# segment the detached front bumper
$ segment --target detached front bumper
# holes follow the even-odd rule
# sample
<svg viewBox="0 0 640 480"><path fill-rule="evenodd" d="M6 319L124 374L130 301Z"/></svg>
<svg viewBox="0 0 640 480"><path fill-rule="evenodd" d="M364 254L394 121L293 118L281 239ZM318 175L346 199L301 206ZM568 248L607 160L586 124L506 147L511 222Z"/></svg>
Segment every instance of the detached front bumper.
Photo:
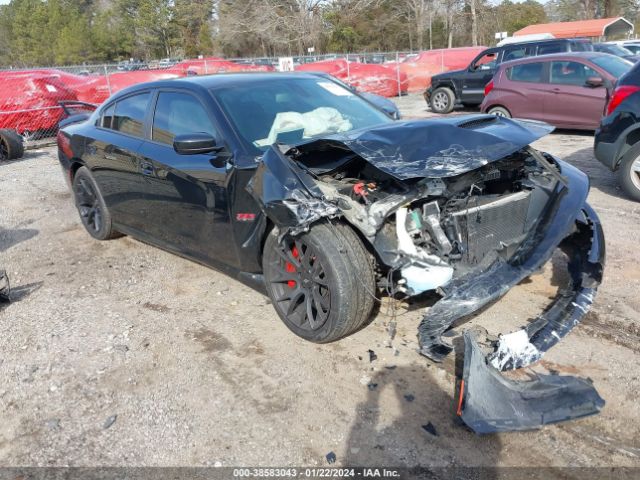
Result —
<svg viewBox="0 0 640 480"><path fill-rule="evenodd" d="M446 294L428 312L419 325L418 334L422 354L436 361L441 361L453 349L443 342L441 335L455 322L472 314L506 294L511 288L541 268L552 256L556 248L561 247L569 252L571 259L569 266L571 272L573 297L562 294L556 299L556 304L529 327L545 338L554 330L545 329L541 319L548 319L545 324L556 323L575 325L586 311L602 278L605 257L604 236L600 222L596 214L586 202L589 186L588 177L576 168L562 161L557 161L567 185L558 185L555 192L538 224L521 245L513 257L507 261L499 259L482 271L472 273L456 280L444 288ZM540 344L547 349L556 342L540 340ZM561 328L557 335L563 336L569 329ZM574 307L574 303L580 304L580 308ZM561 321L566 317L572 320Z"/></svg>
<svg viewBox="0 0 640 480"><path fill-rule="evenodd" d="M501 297L515 285L541 268L551 257L558 247L567 253L570 284L561 290L550 307L519 332L501 337L493 353L479 359L480 351L472 336L465 333L465 374L459 412L465 422L479 433L532 428L545 424L597 413L605 403L587 381L571 377L541 377L533 382L514 382L501 377L499 371L524 367L536 361L576 326L589 309L602 278L605 259L605 246L603 230L597 215L587 203L588 179L582 172L563 162L558 162L567 186L559 185L541 221L509 261L498 260L485 270L457 281L446 289L444 297L432 307L419 326L419 339L422 354L439 362L453 349L442 341L441 335L456 321L468 316Z"/></svg>

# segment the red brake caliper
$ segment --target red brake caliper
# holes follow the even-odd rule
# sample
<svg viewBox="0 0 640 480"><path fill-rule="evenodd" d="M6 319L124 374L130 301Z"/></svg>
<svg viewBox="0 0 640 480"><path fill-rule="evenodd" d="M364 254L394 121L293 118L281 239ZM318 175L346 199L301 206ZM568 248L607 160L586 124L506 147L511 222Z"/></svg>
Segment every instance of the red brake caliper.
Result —
<svg viewBox="0 0 640 480"><path fill-rule="evenodd" d="M286 262L285 268L288 273L292 273L296 271L296 269L294 265L290 262ZM295 245L292 249L291 251L294 258L298 259L299 257L299 253ZM293 289L296 287L296 282L293 280L289 280L287 283L290 288Z"/></svg>

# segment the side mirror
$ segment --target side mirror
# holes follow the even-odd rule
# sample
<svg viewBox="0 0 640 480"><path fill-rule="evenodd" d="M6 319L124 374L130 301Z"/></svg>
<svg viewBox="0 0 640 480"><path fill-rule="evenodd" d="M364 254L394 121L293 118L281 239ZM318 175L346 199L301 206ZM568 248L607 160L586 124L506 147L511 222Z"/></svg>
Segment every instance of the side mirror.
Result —
<svg viewBox="0 0 640 480"><path fill-rule="evenodd" d="M216 152L222 150L222 147L217 145L214 137L207 133L198 132L198 133L185 134L174 137L173 146L174 150L179 154L184 155L202 154Z"/></svg>
<svg viewBox="0 0 640 480"><path fill-rule="evenodd" d="M604 80L602 77L596 76L590 76L592 77L588 77L585 83L586 86L591 88L595 88L600 87L604 85Z"/></svg>

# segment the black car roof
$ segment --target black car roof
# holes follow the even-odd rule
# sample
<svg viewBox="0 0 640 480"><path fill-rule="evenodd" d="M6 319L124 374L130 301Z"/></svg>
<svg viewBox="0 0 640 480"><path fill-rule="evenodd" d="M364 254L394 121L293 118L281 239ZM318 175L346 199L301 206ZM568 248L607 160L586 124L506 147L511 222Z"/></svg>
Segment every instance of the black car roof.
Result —
<svg viewBox="0 0 640 480"><path fill-rule="evenodd" d="M221 73L212 75L194 76L148 82L137 84L122 90L113 95L112 100L141 90L153 88L161 88L166 87L171 88L180 87L195 90L207 90L212 88L251 83L257 83L278 78L283 81L304 78L318 78L318 74L311 72L269 72L265 73L244 72L240 73Z"/></svg>
<svg viewBox="0 0 640 480"><path fill-rule="evenodd" d="M591 43L590 39L586 38L552 38L548 39L526 40L519 42L514 42L506 44L495 48L503 48L515 45L532 44L540 44L553 42L566 43L571 43L575 42L584 43Z"/></svg>
<svg viewBox="0 0 640 480"><path fill-rule="evenodd" d="M568 60L578 58L590 59L595 58L611 56L610 54L602 52L595 52L590 51L586 52L568 52L548 54L533 56L528 56L504 62L498 66L501 68L508 68L516 64L535 63L550 61L558 59L564 59Z"/></svg>

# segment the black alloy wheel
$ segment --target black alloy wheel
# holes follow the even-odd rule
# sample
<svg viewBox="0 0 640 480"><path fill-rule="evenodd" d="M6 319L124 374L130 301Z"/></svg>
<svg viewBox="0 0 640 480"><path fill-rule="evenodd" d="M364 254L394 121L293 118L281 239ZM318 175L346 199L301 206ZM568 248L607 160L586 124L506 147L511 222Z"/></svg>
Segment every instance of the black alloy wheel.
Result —
<svg viewBox="0 0 640 480"><path fill-rule="evenodd" d="M86 178L78 178L74 189L76 203L82 222L86 229L97 234L100 232L103 226L103 215L99 199L94 186Z"/></svg>
<svg viewBox="0 0 640 480"><path fill-rule="evenodd" d="M299 329L311 332L315 331L324 326L328 318L331 306L331 292L327 275L322 261L311 245L300 239L285 239L278 250L278 258L268 264L270 271L268 276L272 285L274 299L290 321L294 323Z"/></svg>

